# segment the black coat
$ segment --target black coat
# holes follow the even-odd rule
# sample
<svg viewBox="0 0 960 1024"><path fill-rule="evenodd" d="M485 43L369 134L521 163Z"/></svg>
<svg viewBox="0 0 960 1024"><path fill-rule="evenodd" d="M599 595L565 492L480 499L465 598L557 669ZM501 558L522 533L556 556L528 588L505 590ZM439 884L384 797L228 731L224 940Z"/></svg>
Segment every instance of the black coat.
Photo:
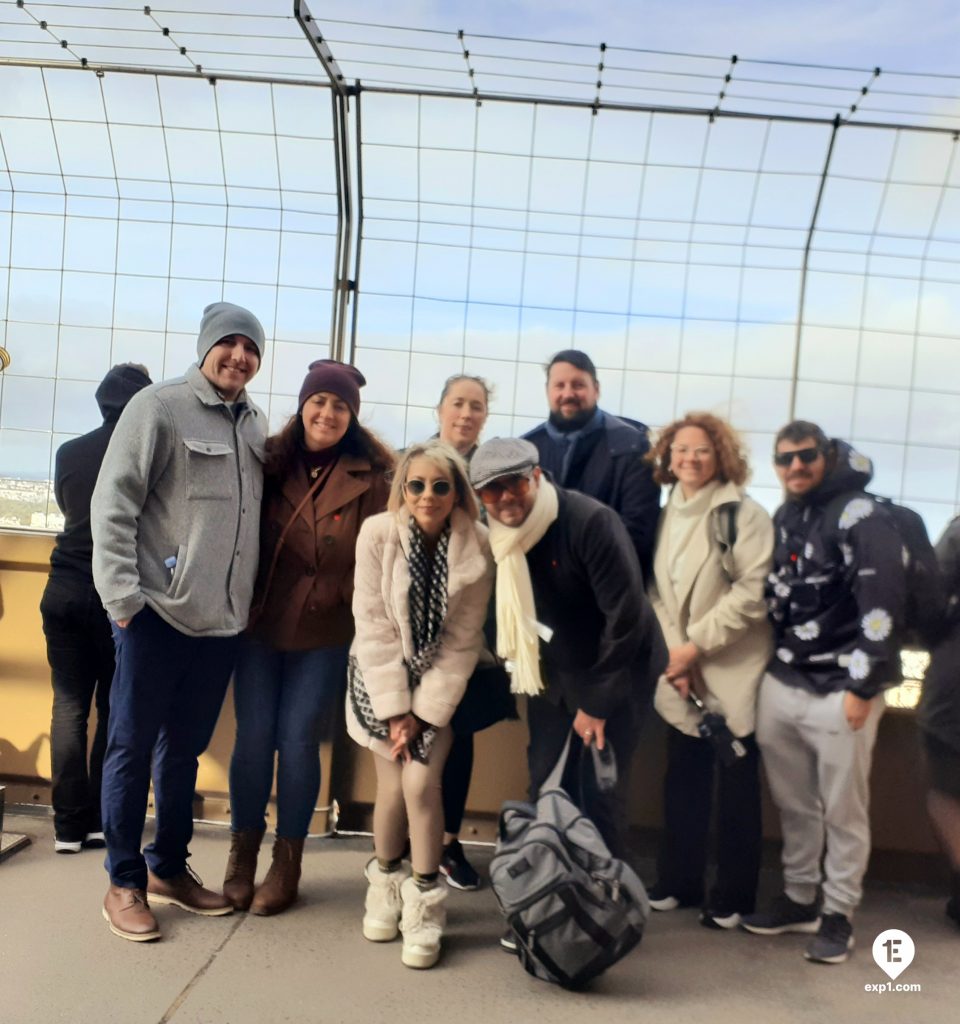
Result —
<svg viewBox="0 0 960 1024"><path fill-rule="evenodd" d="M538 448L542 465L552 472L560 486L587 494L615 510L622 520L633 543L644 578L650 578L654 541L660 506L661 489L653 480L651 466L644 460L650 446L644 424L628 422L605 412L603 429L585 435L579 440L566 474L562 478L558 475L559 463L558 447L542 424L523 436Z"/></svg>
<svg viewBox="0 0 960 1024"><path fill-rule="evenodd" d="M949 600L946 634L931 651L931 660L924 676L922 695L917 711L918 725L960 754L960 517L956 517L947 527L936 546L936 550Z"/></svg>
<svg viewBox="0 0 960 1024"><path fill-rule="evenodd" d="M871 461L844 442L833 441L835 463L818 487L800 500L789 500L776 511L774 565L767 587L768 608L775 635L775 652L768 671L781 681L823 694L846 689L865 699L901 680L900 645L906 586L901 537L891 517L864 489L872 477Z"/></svg>
<svg viewBox="0 0 960 1024"><path fill-rule="evenodd" d="M557 487L559 510L557 519L527 555L538 621L554 631L550 642L541 641L541 666L549 701L563 703L571 714L581 708L594 717L608 719L625 701L649 702L655 683L667 663L667 653L658 622L647 599L633 547L623 524L613 511L593 498Z"/></svg>
<svg viewBox="0 0 960 1024"><path fill-rule="evenodd" d="M74 578L83 583L93 585L91 564L93 548L90 518L91 499L105 453L120 414L132 396L150 383L150 378L132 366L120 365L109 370L94 394L105 421L100 427L62 444L56 454L54 480L55 498L65 520L64 529L58 536L51 557L52 575L59 578Z"/></svg>

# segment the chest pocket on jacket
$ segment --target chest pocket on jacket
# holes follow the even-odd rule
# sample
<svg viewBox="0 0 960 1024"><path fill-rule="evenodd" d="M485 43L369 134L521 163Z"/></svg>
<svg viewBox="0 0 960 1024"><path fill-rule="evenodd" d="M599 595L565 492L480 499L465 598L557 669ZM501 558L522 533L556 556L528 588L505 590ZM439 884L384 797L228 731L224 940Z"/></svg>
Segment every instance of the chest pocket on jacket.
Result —
<svg viewBox="0 0 960 1024"><path fill-rule="evenodd" d="M218 500L229 499L234 496L236 489L236 474L234 450L230 445L221 442L191 439L183 439L186 450L186 495L189 500L207 499Z"/></svg>

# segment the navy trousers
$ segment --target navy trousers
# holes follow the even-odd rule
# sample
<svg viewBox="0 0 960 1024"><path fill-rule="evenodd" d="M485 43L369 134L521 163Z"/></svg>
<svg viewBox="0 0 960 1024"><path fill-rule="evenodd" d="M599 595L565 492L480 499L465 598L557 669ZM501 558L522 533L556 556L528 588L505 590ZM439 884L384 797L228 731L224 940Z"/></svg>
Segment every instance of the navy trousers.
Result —
<svg viewBox="0 0 960 1024"><path fill-rule="evenodd" d="M123 629L113 625L116 654L116 669L111 692L110 723L102 786L102 814L107 847L106 866L113 884L129 888L146 888L148 867L161 879L184 872L193 828L192 809L199 755L208 747L235 663L238 637L190 637L173 628L147 606ZM141 853L141 846L152 765L156 819L155 839Z"/></svg>

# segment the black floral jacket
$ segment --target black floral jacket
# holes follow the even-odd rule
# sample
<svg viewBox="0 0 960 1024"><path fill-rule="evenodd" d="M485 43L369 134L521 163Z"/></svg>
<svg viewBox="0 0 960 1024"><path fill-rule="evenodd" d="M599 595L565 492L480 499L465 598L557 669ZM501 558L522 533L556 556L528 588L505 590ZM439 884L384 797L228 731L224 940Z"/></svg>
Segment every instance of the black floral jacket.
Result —
<svg viewBox="0 0 960 1024"><path fill-rule="evenodd" d="M775 652L768 670L781 681L823 694L847 689L866 699L901 680L899 633L902 627L905 593L904 552L900 536L889 514L863 490L872 478L872 462L843 441L833 441L835 463L819 487L801 500L788 500L775 513L776 543L773 568L766 589L769 616L775 630Z"/></svg>

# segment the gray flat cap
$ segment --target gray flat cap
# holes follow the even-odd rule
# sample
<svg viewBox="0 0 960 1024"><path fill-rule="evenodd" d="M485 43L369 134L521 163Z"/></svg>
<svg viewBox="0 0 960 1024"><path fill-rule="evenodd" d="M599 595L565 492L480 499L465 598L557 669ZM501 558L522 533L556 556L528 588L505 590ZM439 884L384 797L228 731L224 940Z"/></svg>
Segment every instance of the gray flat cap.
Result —
<svg viewBox="0 0 960 1024"><path fill-rule="evenodd" d="M478 489L500 477L527 473L539 464L539 452L532 443L524 439L508 438L495 438L481 445L474 454L470 464L470 475L473 486Z"/></svg>

